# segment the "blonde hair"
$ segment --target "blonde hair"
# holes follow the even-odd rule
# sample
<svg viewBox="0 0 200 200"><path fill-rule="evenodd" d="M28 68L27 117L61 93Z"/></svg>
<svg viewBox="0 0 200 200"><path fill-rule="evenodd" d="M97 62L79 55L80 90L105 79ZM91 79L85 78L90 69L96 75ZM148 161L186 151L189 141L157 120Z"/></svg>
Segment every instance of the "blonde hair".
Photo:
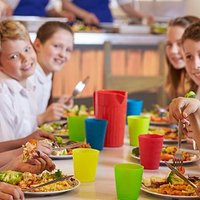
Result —
<svg viewBox="0 0 200 200"><path fill-rule="evenodd" d="M8 20L10 19L6 20L0 21L0 52L2 49L2 42L4 42L8 40L30 40L29 34L25 27L21 22L13 20Z"/></svg>

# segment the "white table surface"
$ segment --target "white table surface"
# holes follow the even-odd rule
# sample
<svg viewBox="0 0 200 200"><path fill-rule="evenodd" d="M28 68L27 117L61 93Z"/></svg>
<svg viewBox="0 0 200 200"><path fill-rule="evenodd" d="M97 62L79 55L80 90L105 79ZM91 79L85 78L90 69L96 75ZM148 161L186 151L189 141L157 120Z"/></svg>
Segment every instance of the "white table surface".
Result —
<svg viewBox="0 0 200 200"><path fill-rule="evenodd" d="M42 197L29 197L25 198L34 200L39 198L52 200L56 199L62 200L66 199L75 200L115 200L117 199L116 195L115 186L114 169L114 165L118 163L134 163L132 162L138 163L138 161L131 157L131 151L133 147L129 146L128 138L126 138L123 146L118 148L104 148L104 150L100 152L99 162L98 165L96 178L95 182L87 183L81 183L80 187L75 190L58 195L54 196ZM65 173L69 174L73 174L73 162L72 158L67 160L54 160L58 170L60 169ZM156 175L166 173L170 170L164 166L160 166L159 170L144 170L143 176ZM199 162L195 162L186 166L186 172L193 172L196 174L200 174L200 167ZM162 198L153 196L141 191L140 195L139 200L157 200ZM191 147L191 145L185 144L182 146Z"/></svg>

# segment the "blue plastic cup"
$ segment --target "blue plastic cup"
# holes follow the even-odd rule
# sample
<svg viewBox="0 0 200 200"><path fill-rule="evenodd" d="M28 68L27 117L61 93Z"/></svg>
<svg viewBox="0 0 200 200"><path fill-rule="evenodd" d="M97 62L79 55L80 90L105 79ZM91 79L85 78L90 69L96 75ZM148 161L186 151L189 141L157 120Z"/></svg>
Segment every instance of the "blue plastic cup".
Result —
<svg viewBox="0 0 200 200"><path fill-rule="evenodd" d="M103 149L105 137L107 125L107 120L101 119L91 118L89 118L85 120L86 136L86 140L91 146L93 148L101 151Z"/></svg>
<svg viewBox="0 0 200 200"><path fill-rule="evenodd" d="M129 99L127 101L127 116L134 115L140 115L142 111L143 104L143 100Z"/></svg>

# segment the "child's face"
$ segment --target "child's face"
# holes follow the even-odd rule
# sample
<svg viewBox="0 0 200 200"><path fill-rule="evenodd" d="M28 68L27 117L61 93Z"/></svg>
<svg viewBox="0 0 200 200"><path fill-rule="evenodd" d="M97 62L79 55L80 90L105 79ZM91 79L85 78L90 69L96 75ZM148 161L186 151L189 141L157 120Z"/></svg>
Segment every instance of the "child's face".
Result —
<svg viewBox="0 0 200 200"><path fill-rule="evenodd" d="M196 84L200 86L200 41L194 41L190 39L186 39L183 45L183 47L185 55L186 69L189 75Z"/></svg>
<svg viewBox="0 0 200 200"><path fill-rule="evenodd" d="M170 26L167 31L166 38L166 54L170 62L173 66L176 69L180 69L185 67L185 63L183 57L182 47L181 42L181 38L183 34L185 29L179 26Z"/></svg>
<svg viewBox="0 0 200 200"><path fill-rule="evenodd" d="M39 40L34 41L34 46L36 50L37 54L38 61L41 66L46 74L57 71L61 70L64 65L69 59L71 55L71 53L73 49L73 37L70 32L69 32L65 30L61 29L58 31L49 39L43 44L41 44Z"/></svg>
<svg viewBox="0 0 200 200"><path fill-rule="evenodd" d="M2 42L2 50L0 53L0 70L9 76L19 81L25 80L28 77L33 74L35 70L36 60L36 55L32 46L30 42L29 41L21 40L7 40L9 41Z"/></svg>

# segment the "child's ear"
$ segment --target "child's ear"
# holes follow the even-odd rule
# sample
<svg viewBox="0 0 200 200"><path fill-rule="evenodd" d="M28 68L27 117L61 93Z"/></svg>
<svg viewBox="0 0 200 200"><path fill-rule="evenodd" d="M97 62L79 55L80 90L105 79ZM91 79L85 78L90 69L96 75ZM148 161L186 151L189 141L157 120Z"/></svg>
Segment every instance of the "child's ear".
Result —
<svg viewBox="0 0 200 200"><path fill-rule="evenodd" d="M37 37L33 43L33 46L36 51L38 52L40 50L41 44L40 40L39 40Z"/></svg>

